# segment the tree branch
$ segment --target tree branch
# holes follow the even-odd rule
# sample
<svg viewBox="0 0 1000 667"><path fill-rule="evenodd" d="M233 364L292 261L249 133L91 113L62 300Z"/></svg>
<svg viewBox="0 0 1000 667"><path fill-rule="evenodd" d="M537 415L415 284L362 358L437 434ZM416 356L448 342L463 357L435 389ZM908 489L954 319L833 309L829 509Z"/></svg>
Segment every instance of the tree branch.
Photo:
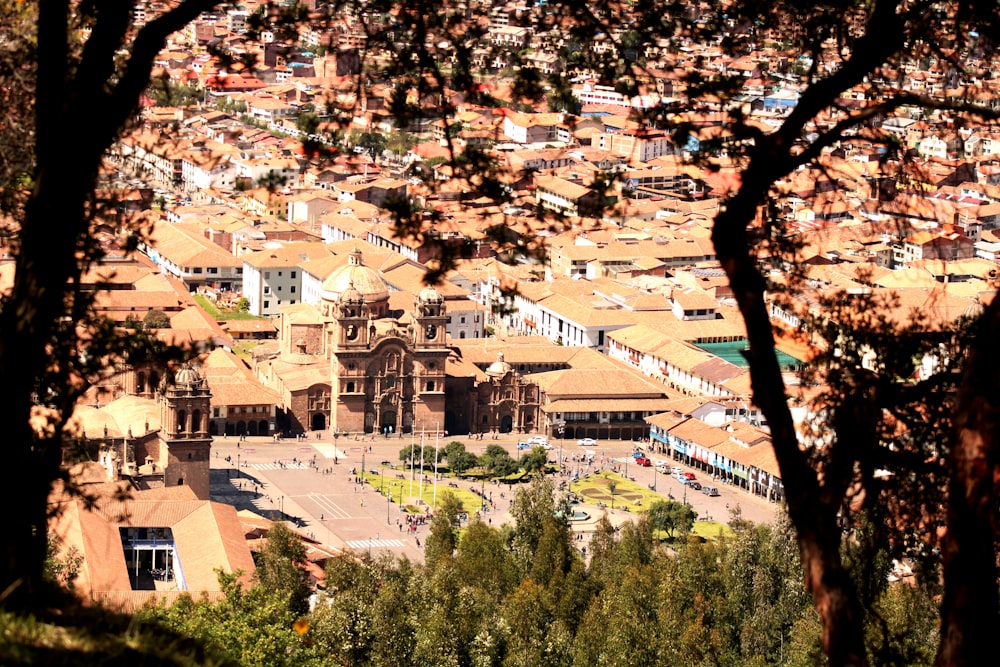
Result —
<svg viewBox="0 0 1000 667"><path fill-rule="evenodd" d="M151 71L156 57L164 47L169 36L183 28L202 13L215 7L220 0L186 0L175 8L146 24L138 33L134 42L123 73L110 95L104 123L105 135L113 138L113 132L122 127L137 108L139 97L147 87L151 79Z"/></svg>

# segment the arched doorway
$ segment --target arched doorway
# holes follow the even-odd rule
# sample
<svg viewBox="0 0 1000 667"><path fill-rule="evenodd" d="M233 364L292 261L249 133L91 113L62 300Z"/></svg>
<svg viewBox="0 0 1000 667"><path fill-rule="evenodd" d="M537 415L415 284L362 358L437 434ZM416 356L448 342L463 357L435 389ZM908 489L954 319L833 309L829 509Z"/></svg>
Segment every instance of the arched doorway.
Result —
<svg viewBox="0 0 1000 667"><path fill-rule="evenodd" d="M386 410L381 413L380 433L390 433L388 434L396 433L398 428L397 421L397 413L393 410Z"/></svg>
<svg viewBox="0 0 1000 667"><path fill-rule="evenodd" d="M310 428L313 431L321 431L326 429L326 419L324 413L314 413L311 419Z"/></svg>
<svg viewBox="0 0 1000 667"><path fill-rule="evenodd" d="M260 420L258 423L258 435L266 435L268 431L268 422L265 420Z"/></svg>
<svg viewBox="0 0 1000 667"><path fill-rule="evenodd" d="M505 415L501 417L500 426L500 433L510 433L513 429L513 419L511 415Z"/></svg>
<svg viewBox="0 0 1000 667"><path fill-rule="evenodd" d="M247 435L254 436L258 435L257 430L257 423L252 421L247 423Z"/></svg>

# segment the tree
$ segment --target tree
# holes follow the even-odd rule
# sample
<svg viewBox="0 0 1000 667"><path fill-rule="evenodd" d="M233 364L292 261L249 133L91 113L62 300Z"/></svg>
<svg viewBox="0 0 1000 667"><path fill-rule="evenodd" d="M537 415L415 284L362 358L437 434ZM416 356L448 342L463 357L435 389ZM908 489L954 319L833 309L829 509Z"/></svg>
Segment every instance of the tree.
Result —
<svg viewBox="0 0 1000 667"><path fill-rule="evenodd" d="M445 491L442 495L439 503L435 510L431 521L430 532L425 544L425 560L429 567L433 569L444 559L450 559L453 554L458 543L457 529L459 524L458 516L462 508L461 502L451 491Z"/></svg>
<svg viewBox="0 0 1000 667"><path fill-rule="evenodd" d="M520 468L529 473L543 471L548 462L548 455L546 450L540 446L534 446L531 451L521 456L518 464Z"/></svg>
<svg viewBox="0 0 1000 667"><path fill-rule="evenodd" d="M361 147L372 159L376 159L381 156L387 145L387 141L386 136L378 132L366 132L361 134L357 141L357 146Z"/></svg>
<svg viewBox="0 0 1000 667"><path fill-rule="evenodd" d="M165 313L159 310L149 310L143 320L143 326L147 329L165 329L171 327L170 319Z"/></svg>
<svg viewBox="0 0 1000 667"><path fill-rule="evenodd" d="M8 519L0 560L0 589L7 592L3 605L12 609L44 603L43 566L47 549L47 498L51 483L60 476L61 440L78 395L109 357L121 357L134 343L92 317L92 295L79 290L80 277L105 254L92 228L99 219L115 217L94 195L102 158L137 111L140 97L148 87L154 59L171 35L215 3L207 0L187 0L148 22L133 35L129 33L131 9L127 2L74 5L56 2L22 3L17 16L37 19L23 25L5 20L5 28L25 28L25 35L37 35L37 42L19 37L11 43L19 66L5 71L4 91L14 78L26 73L31 85L17 90L29 96L4 125L35 129L29 160L14 163L15 173L5 173L4 190L16 184L25 197L4 212L16 214L19 224L11 245L15 257L13 285L0 304L0 378L5 385L25 388L9 396L0 411L9 428L8 463L20 472L22 484L5 486L0 499L22 508ZM125 223L127 247L132 248L143 229ZM141 357L140 350L128 353L133 360ZM85 345L92 354L79 354ZM77 38L86 32L85 44Z"/></svg>
<svg viewBox="0 0 1000 667"><path fill-rule="evenodd" d="M449 443L445 449L444 455L447 461L449 470L453 473L460 476L468 470L478 465L478 461L477 457L466 449L465 444L459 441L453 441Z"/></svg>
<svg viewBox="0 0 1000 667"><path fill-rule="evenodd" d="M306 560L305 548L300 539L282 522L273 522L269 529L265 548L256 556L256 576L262 587L271 594L287 596L287 606L293 613L302 613L307 610L309 591L306 572L303 568Z"/></svg>
<svg viewBox="0 0 1000 667"><path fill-rule="evenodd" d="M654 530L665 532L670 539L674 538L678 533L683 534L689 532L693 526L698 514L686 504L671 500L656 500L651 503L646 513Z"/></svg>
<svg viewBox="0 0 1000 667"><path fill-rule="evenodd" d="M480 466L485 469L488 475L496 477L502 477L513 473L518 470L518 463L512 458L507 450L499 445L492 444L487 446L486 450L479 458Z"/></svg>
<svg viewBox="0 0 1000 667"><path fill-rule="evenodd" d="M404 464L408 464L412 460L414 465L420 467L422 458L424 470L433 470L437 461L439 456L443 457L445 453L444 451L435 452L435 447L431 446L412 444L401 449L399 455L400 459Z"/></svg>
<svg viewBox="0 0 1000 667"><path fill-rule="evenodd" d="M458 543L455 566L458 575L465 586L474 586L482 589L491 597L498 599L509 593L517 581L509 553L499 532L486 524L479 516L473 516Z"/></svg>

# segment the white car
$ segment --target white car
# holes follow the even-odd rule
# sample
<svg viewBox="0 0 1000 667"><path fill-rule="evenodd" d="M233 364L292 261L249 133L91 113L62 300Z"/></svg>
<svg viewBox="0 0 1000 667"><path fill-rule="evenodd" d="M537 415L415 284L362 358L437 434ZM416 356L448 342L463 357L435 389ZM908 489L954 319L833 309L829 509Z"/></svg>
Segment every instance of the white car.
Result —
<svg viewBox="0 0 1000 667"><path fill-rule="evenodd" d="M598 442L594 439L590 438L584 438L577 441L578 446L596 446Z"/></svg>

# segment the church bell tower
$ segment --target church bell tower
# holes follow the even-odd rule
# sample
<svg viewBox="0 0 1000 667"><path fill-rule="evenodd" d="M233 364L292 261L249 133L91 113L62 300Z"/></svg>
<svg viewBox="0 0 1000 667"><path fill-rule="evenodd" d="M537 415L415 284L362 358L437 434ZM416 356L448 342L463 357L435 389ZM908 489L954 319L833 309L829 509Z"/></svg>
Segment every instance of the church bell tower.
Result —
<svg viewBox="0 0 1000 667"><path fill-rule="evenodd" d="M160 443L160 464L164 471L164 486L191 486L198 499L209 500L210 454L212 439L208 432L209 426L211 394L206 380L193 368L185 367L176 373L172 381L166 380L160 400L161 418Z"/></svg>

